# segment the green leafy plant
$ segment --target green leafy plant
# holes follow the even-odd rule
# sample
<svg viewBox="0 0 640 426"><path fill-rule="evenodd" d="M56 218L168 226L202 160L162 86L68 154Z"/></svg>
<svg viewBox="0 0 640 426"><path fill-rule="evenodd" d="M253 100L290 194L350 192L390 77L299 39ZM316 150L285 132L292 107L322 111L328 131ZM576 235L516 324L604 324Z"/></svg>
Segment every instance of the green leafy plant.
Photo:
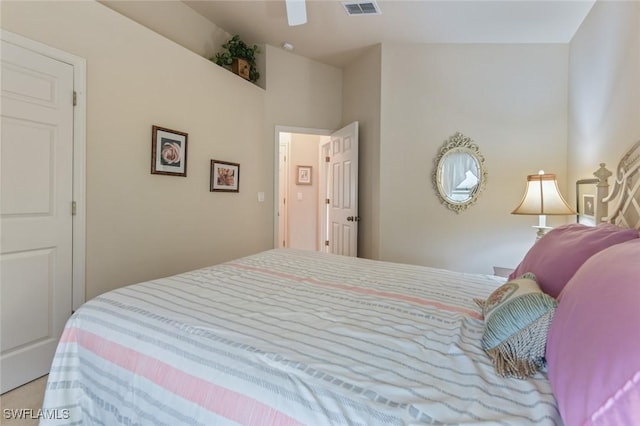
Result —
<svg viewBox="0 0 640 426"><path fill-rule="evenodd" d="M239 35L235 35L222 45L223 50L217 53L210 60L221 66L231 66L235 58L240 58L246 60L249 64L250 68L249 75L249 80L252 82L256 82L259 78L260 75L257 69L255 58L256 54L260 53L259 46L254 45L250 47L245 42L241 40Z"/></svg>

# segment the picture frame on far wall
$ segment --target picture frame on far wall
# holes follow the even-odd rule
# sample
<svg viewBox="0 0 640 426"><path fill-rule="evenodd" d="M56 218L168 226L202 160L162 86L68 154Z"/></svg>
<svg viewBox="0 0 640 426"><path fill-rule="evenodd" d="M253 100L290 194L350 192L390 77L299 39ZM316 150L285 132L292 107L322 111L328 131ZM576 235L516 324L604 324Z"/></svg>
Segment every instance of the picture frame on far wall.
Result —
<svg viewBox="0 0 640 426"><path fill-rule="evenodd" d="M151 174L157 174L187 177L187 151L188 135L187 133L153 125L152 130Z"/></svg>
<svg viewBox="0 0 640 426"><path fill-rule="evenodd" d="M596 215L596 195L598 179L592 178L594 179L584 179L576 181L576 200L577 222L589 226L594 226L597 224Z"/></svg>
<svg viewBox="0 0 640 426"><path fill-rule="evenodd" d="M230 162L215 160L211 159L210 182L210 192L239 192L240 164Z"/></svg>
<svg viewBox="0 0 640 426"><path fill-rule="evenodd" d="M311 185L312 183L312 166L298 166L297 169L297 179L296 184L299 185Z"/></svg>

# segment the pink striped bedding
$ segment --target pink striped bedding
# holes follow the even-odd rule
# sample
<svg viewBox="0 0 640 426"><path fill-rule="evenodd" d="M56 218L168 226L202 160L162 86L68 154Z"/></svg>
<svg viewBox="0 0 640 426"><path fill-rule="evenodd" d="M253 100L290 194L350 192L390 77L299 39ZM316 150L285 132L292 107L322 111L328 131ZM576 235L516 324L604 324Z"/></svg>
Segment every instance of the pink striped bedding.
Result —
<svg viewBox="0 0 640 426"><path fill-rule="evenodd" d="M129 286L104 294L86 303L69 320L58 347L47 384L44 410L69 410L69 419L44 419L40 424L217 425L562 425L557 408L544 371L527 381L498 377L479 344L484 326L472 298L487 296L504 281L500 278L295 250L271 250L256 255L175 276Z"/></svg>

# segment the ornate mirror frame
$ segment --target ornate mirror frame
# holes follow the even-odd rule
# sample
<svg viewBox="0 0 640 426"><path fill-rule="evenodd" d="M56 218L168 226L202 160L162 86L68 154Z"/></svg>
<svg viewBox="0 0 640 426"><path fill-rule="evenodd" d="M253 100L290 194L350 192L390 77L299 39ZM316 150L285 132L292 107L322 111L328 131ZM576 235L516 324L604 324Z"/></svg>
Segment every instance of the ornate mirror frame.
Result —
<svg viewBox="0 0 640 426"><path fill-rule="evenodd" d="M473 140L459 132L457 132L446 141L440 149L435 159L435 166L432 175L432 182L438 197L441 203L454 212L459 213L465 210L477 201L479 195L486 185L487 179L487 172L483 157ZM466 153L473 157L477 165L478 173L478 181L465 200L459 201L453 200L446 192L441 179L446 158L452 153Z"/></svg>

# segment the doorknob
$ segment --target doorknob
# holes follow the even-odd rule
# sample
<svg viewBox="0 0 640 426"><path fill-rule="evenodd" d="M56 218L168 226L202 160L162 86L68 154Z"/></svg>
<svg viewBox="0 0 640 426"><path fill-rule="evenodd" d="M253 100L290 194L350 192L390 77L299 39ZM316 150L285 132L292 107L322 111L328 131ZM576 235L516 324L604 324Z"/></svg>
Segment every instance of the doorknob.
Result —
<svg viewBox="0 0 640 426"><path fill-rule="evenodd" d="M349 216L348 218L347 216L347 221L353 221L358 222L362 219L358 216Z"/></svg>

